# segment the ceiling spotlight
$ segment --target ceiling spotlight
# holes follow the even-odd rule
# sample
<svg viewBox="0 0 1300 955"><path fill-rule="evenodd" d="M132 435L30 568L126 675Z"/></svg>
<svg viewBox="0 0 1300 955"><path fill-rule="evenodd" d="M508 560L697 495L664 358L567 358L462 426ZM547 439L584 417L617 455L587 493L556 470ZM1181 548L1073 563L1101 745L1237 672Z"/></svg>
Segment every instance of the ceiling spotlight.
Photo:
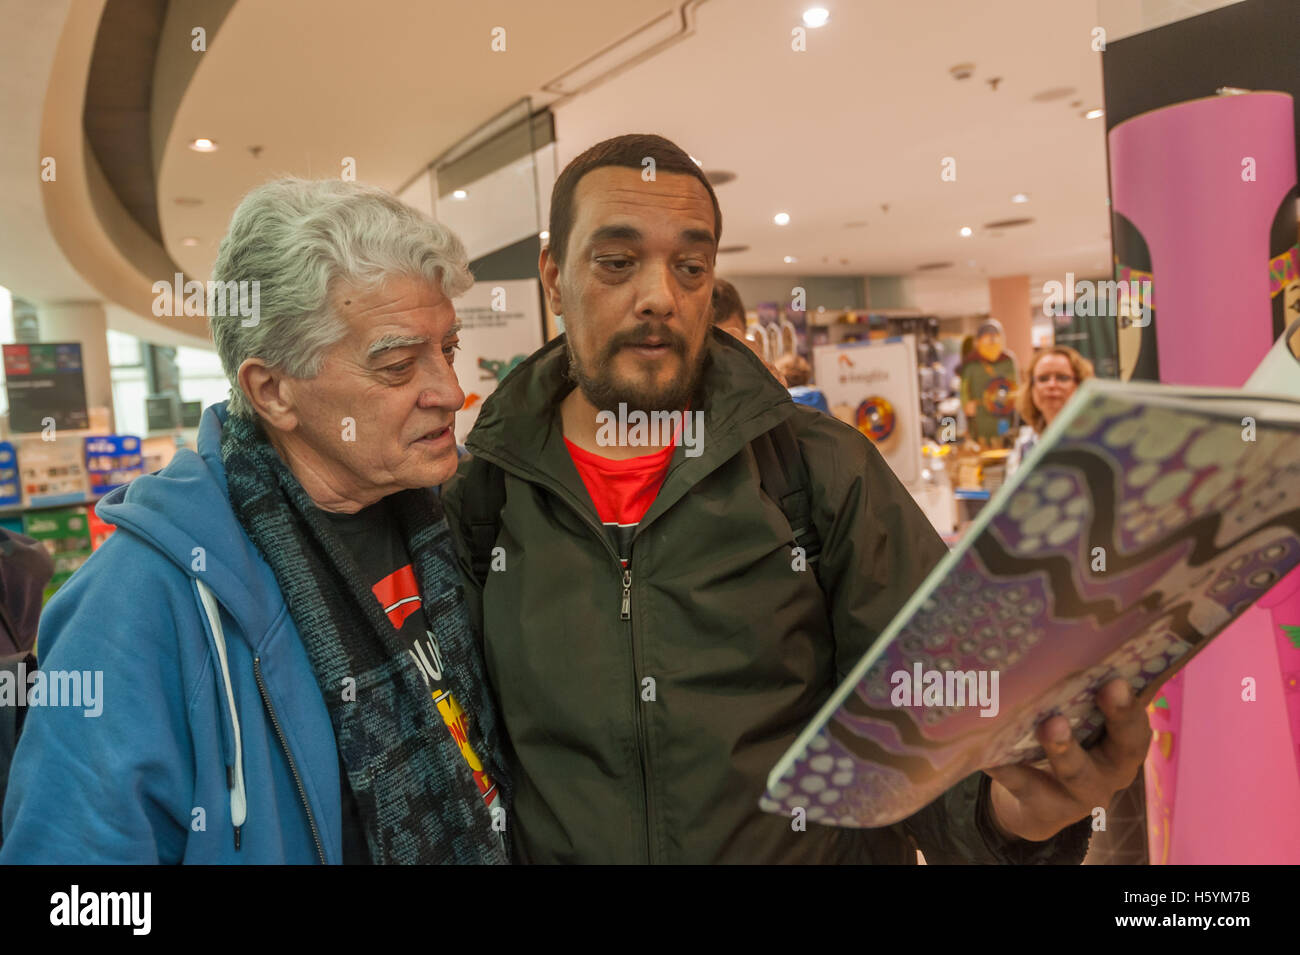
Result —
<svg viewBox="0 0 1300 955"><path fill-rule="evenodd" d="M1029 202L1029 197L1025 194L1021 193L1017 193L1010 198L1013 203L1021 204Z"/></svg>
<svg viewBox="0 0 1300 955"><path fill-rule="evenodd" d="M789 223L790 217L788 213L780 212L775 215L773 220L775 224L783 226Z"/></svg>
<svg viewBox="0 0 1300 955"><path fill-rule="evenodd" d="M199 240L194 237L186 237L181 240L182 246L191 247L197 246L199 244Z"/></svg>
<svg viewBox="0 0 1300 955"><path fill-rule="evenodd" d="M973 230L969 227L961 227L960 233L962 237L968 237L972 235Z"/></svg>
<svg viewBox="0 0 1300 955"><path fill-rule="evenodd" d="M783 260L785 264L792 264L797 261L796 257L788 255L786 255Z"/></svg>
<svg viewBox="0 0 1300 955"><path fill-rule="evenodd" d="M692 155L689 157L693 163L694 163L698 166L702 166L702 162Z"/></svg>
<svg viewBox="0 0 1300 955"><path fill-rule="evenodd" d="M818 28L823 26L829 21L829 11L821 7L813 7L804 11L802 15L802 19L805 25L811 28Z"/></svg>
<svg viewBox="0 0 1300 955"><path fill-rule="evenodd" d="M1085 119L1096 119L1104 116L1104 109L1100 108L1094 108L1088 110L1082 114Z"/></svg>
<svg viewBox="0 0 1300 955"><path fill-rule="evenodd" d="M543 241L549 240L550 234L548 230L544 230L539 233L539 239Z"/></svg>
<svg viewBox="0 0 1300 955"><path fill-rule="evenodd" d="M198 138L189 143L189 148L198 152L214 152L218 147L214 141L207 138Z"/></svg>
<svg viewBox="0 0 1300 955"><path fill-rule="evenodd" d="M457 200L463 200L467 198L467 194L466 190L461 189L457 189L452 192L452 197Z"/></svg>

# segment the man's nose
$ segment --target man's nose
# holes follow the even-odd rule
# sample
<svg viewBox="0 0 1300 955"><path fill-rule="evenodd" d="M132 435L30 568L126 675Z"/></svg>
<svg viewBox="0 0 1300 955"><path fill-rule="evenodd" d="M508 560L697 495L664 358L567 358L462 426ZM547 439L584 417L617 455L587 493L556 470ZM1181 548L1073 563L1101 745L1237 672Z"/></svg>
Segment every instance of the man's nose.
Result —
<svg viewBox="0 0 1300 955"><path fill-rule="evenodd" d="M641 269L638 278L638 291L637 312L640 317L670 318L674 313L675 302L671 271L667 263L651 262Z"/></svg>
<svg viewBox="0 0 1300 955"><path fill-rule="evenodd" d="M465 395L459 384L455 368L439 356L433 362L433 367L426 374L426 380L418 398L418 406L425 409L439 408L453 413L461 409L465 401Z"/></svg>

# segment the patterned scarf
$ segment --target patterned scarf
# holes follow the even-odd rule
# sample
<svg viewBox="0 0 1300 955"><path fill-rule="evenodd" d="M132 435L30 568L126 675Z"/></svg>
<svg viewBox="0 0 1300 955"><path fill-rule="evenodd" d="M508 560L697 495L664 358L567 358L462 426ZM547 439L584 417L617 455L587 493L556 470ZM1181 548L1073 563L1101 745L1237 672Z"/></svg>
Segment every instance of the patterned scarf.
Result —
<svg viewBox="0 0 1300 955"><path fill-rule="evenodd" d="M255 422L231 414L224 426L221 447L231 502L237 518L272 569L305 646L333 724L338 749L361 814L373 863L508 863L501 838L453 737L447 732L418 669L351 556ZM470 729L474 748L501 789L502 806L510 805L494 708L469 620L440 503L430 491L405 490L388 498L403 532L422 596L423 610L444 654L446 683L473 718Z"/></svg>

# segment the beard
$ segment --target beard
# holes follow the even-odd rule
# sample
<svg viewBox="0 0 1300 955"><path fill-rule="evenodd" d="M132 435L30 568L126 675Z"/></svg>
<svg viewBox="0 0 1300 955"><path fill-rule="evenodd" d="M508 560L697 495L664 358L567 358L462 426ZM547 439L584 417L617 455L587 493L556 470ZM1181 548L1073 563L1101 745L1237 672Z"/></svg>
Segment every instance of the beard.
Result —
<svg viewBox="0 0 1300 955"><path fill-rule="evenodd" d="M569 361L568 378L598 410L615 411L621 403L630 411L638 410L646 412L680 410L686 407L695 392L703 373L707 350L701 344L694 357L690 356L686 339L666 326L645 323L635 328L618 333L611 337L590 363L584 364L575 353L572 336L565 336ZM613 364L622 348L639 344L656 337L679 357L679 370L669 381L661 383L620 377Z"/></svg>

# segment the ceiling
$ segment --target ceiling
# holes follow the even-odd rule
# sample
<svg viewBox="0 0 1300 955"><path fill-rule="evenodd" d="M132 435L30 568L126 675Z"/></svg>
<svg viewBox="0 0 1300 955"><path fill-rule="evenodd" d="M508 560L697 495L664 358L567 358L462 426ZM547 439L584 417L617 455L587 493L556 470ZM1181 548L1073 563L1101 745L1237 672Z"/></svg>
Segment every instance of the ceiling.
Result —
<svg viewBox="0 0 1300 955"><path fill-rule="evenodd" d="M561 164L595 140L633 130L662 132L712 169L729 170L738 178L717 190L724 215L723 245L749 245L749 251L719 257L722 274L906 274L913 305L946 312L988 310L987 277L1028 273L1033 287L1068 270L1087 275L1105 271L1110 256L1104 123L1080 117L1085 109L1101 105L1101 57L1090 46L1098 11L1095 0L927 0L925 4L824 1L831 22L807 33L807 51L793 52L790 35L807 3L797 0L711 0L699 9L696 35L588 94L558 107L556 121ZM1032 225L1000 230L982 229L983 223L1032 216ZM916 275L917 265L952 261L953 267L931 275ZM974 63L973 76L958 82L948 71L959 63ZM941 179L944 157L955 159L955 182ZM1034 96L1064 89L1070 91L1044 102ZM774 225L777 212L789 213L789 225ZM1028 194L1029 203L1012 204L1016 193Z"/></svg>
<svg viewBox="0 0 1300 955"><path fill-rule="evenodd" d="M207 277L233 208L248 189L274 175L339 176L346 156L355 160L356 178L394 190L463 137L518 100L677 5L667 0L565 0L561 18L555 4L516 0L482 2L370 0L360 7L352 0L239 0L231 9L197 68L174 117L158 171L159 212L165 248L189 275ZM217 153L196 153L186 145L199 136L217 141ZM493 27L504 27L504 51L492 50ZM201 198L202 206L176 205L177 197ZM199 240L192 248L181 244L186 237Z"/></svg>
<svg viewBox="0 0 1300 955"><path fill-rule="evenodd" d="M58 179L51 183L41 179L39 144L46 96L57 45L64 27L71 0L52 0L40 3L0 0L0 84L0 172L0 284L29 299L50 301L92 300L99 294L68 261L45 223L45 190L57 187ZM56 156L55 177L63 167Z"/></svg>
<svg viewBox="0 0 1300 955"><path fill-rule="evenodd" d="M718 191L725 219L724 244L751 247L720 259L721 274L903 274L912 304L943 315L986 311L989 276L1028 273L1032 289L1067 272L1104 272L1109 254L1104 123L1079 115L1101 101L1101 58L1090 43L1099 22L1119 35L1225 4L1226 0L928 0L923 4L824 0L831 22L807 33L806 51L791 50L791 32L812 0L565 0L542 5L523 0L369 0L360 10L352 0L170 0L152 83L150 127L158 231L140 227L127 211L152 211L149 196L105 196L104 175L81 139L88 69L103 0L0 0L0 117L7 133L0 145L0 282L37 301L104 298L149 319L150 284L178 267L205 279L233 208L246 190L274 175L334 176L351 156L360 179L396 190L445 150L523 96L550 103L559 77L592 76L600 54L648 24L688 23L687 37L555 105L559 163L604 136L654 130L675 139L710 168L737 174ZM60 155L59 185L41 183L31 159L52 150ZM189 51L190 21L211 23L206 52ZM1036 221L1020 228L984 229L987 222L1025 215ZM218 152L198 154L186 146L199 135L218 141ZM948 70L962 61L975 64L970 79L954 81ZM940 178L944 157L955 160L956 181ZM492 28L504 27L505 51L492 50ZM932 261L954 263L939 272L916 271ZM140 109L138 97L105 107ZM771 222L778 210L792 216L784 228Z"/></svg>

